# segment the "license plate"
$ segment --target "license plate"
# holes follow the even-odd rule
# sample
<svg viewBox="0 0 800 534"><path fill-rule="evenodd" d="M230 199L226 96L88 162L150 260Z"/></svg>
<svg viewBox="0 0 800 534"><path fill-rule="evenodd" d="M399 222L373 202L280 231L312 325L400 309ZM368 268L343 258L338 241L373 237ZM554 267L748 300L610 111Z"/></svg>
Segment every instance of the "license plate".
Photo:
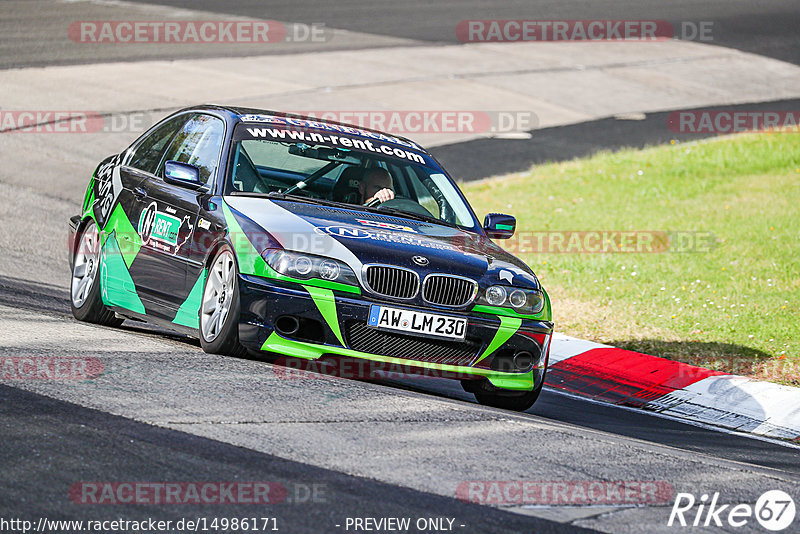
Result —
<svg viewBox="0 0 800 534"><path fill-rule="evenodd" d="M403 309L392 308L384 306L371 305L368 326L376 328L451 339L464 340L467 322L465 318L454 317Z"/></svg>

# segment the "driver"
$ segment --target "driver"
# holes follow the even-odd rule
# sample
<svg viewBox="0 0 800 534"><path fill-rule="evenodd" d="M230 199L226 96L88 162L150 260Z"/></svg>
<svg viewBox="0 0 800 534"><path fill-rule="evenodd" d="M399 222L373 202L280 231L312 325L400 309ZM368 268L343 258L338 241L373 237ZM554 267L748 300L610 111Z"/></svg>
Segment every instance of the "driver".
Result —
<svg viewBox="0 0 800 534"><path fill-rule="evenodd" d="M359 189L365 205L375 201L384 202L395 198L393 187L393 180L391 174L384 168L377 167L370 170L367 173L359 184Z"/></svg>

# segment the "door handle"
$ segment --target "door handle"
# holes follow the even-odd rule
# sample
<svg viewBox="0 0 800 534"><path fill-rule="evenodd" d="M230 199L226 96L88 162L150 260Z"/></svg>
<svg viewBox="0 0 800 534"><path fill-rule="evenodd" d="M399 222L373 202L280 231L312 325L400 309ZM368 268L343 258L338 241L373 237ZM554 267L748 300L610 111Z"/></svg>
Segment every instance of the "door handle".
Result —
<svg viewBox="0 0 800 534"><path fill-rule="evenodd" d="M133 189L133 193L136 198L140 200L144 199L147 195L147 191L143 188L141 187L137 187Z"/></svg>

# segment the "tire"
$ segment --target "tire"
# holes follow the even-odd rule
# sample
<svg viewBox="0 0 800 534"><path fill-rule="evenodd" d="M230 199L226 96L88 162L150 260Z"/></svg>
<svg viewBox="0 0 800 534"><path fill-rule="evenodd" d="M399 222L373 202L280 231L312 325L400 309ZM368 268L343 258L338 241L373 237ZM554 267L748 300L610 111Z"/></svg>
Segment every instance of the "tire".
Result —
<svg viewBox="0 0 800 534"><path fill-rule="evenodd" d="M200 341L202 349L207 353L237 356L243 356L248 352L239 342L238 330L240 311L240 303L238 281L238 270L232 249L224 244L217 252L212 261L205 281L200 309L198 309Z"/></svg>
<svg viewBox="0 0 800 534"><path fill-rule="evenodd" d="M464 384L464 389L474 394L478 403L482 405L503 409L515 411L525 411L534 405L540 394L544 384L544 376L542 380L537 388L531 391L519 392L500 390L489 391L485 382L477 386Z"/></svg>
<svg viewBox="0 0 800 534"><path fill-rule="evenodd" d="M108 326L119 326L123 321L104 305L102 301L99 279L100 265L100 239L96 223L91 219L79 234L78 242L73 251L73 264L70 288L72 313L76 320Z"/></svg>

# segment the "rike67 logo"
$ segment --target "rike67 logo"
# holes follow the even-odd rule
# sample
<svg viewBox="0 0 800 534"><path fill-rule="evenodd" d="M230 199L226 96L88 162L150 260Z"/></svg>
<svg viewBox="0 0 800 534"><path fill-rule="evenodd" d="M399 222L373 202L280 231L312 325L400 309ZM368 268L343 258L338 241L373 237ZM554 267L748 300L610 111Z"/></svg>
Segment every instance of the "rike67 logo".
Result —
<svg viewBox="0 0 800 534"><path fill-rule="evenodd" d="M667 525L685 527L729 527L738 528L746 526L754 519L765 529L772 531L783 531L793 524L796 513L795 503L791 496L780 490L772 490L766 492L759 497L754 506L748 503L732 504L719 504L719 493L715 492L710 499L708 494L703 494L698 500L692 493L678 493L675 500Z"/></svg>

